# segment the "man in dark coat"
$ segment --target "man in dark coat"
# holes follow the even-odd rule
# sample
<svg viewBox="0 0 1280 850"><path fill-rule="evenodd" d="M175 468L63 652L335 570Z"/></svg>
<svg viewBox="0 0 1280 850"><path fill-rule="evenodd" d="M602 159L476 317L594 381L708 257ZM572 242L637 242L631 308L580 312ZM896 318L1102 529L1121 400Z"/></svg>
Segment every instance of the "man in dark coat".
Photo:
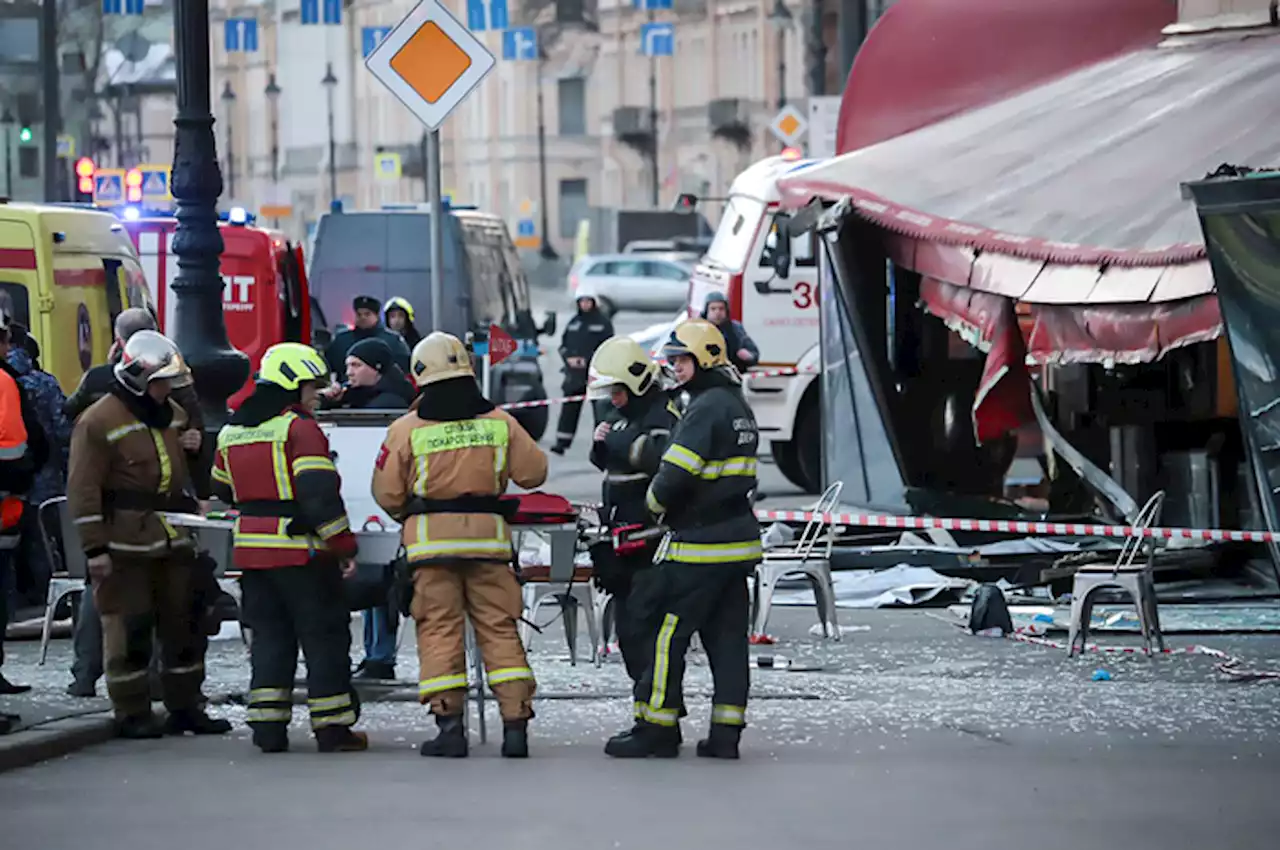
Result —
<svg viewBox="0 0 1280 850"><path fill-rule="evenodd" d="M356 296L353 302L355 315L353 328L345 329L338 333L325 351L325 359L333 375L342 376L346 373L346 359L352 346L364 339L381 339L392 352L394 362L404 373L408 374L410 351L401 335L385 327L380 318L381 304L377 299L366 295Z"/></svg>
<svg viewBox="0 0 1280 850"><path fill-rule="evenodd" d="M746 331L742 323L730 318L728 299L721 292L712 292L706 297L702 317L716 326L723 336L728 347L728 359L739 372L743 372L760 361L760 354L758 346Z"/></svg>
<svg viewBox="0 0 1280 850"><path fill-rule="evenodd" d="M559 350L564 363L564 378L562 388L565 396L576 396L586 393L589 362L598 348L615 333L607 316L599 309L594 293L587 291L586 286L580 286L577 295L577 313L567 324ZM562 456L571 444L576 431L582 406L581 400L563 402L558 422L555 441L551 451ZM605 412L603 403L596 411L597 422Z"/></svg>

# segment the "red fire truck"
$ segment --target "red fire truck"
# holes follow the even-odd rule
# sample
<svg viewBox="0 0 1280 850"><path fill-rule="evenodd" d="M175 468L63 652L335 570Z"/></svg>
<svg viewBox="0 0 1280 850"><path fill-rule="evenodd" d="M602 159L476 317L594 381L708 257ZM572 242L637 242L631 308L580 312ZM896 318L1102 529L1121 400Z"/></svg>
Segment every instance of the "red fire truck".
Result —
<svg viewBox="0 0 1280 850"><path fill-rule="evenodd" d="M251 225L243 218L218 223L224 244L220 271L224 279L223 308L229 342L250 357L252 373L256 371L266 348L281 341L312 342L312 326L323 327L323 317L314 314L306 276L302 248L287 241L281 232ZM135 245L157 309L161 330L173 329L176 301L171 288L179 270L172 247L176 226L175 218L156 216L124 221L126 228ZM234 409L251 392L252 379L228 401Z"/></svg>

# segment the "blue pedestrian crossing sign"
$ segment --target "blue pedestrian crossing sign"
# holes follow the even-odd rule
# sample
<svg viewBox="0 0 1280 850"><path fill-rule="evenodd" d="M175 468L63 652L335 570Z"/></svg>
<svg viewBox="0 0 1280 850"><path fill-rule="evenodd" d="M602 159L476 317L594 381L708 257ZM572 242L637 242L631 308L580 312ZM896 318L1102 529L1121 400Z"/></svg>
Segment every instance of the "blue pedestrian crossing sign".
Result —
<svg viewBox="0 0 1280 850"><path fill-rule="evenodd" d="M402 161L399 153L389 152L376 153L374 164L375 178L381 181L396 181L402 176Z"/></svg>
<svg viewBox="0 0 1280 850"><path fill-rule="evenodd" d="M142 203L147 204L165 203L172 199L170 183L170 167L163 165L139 165L138 170L142 176L141 189Z"/></svg>
<svg viewBox="0 0 1280 850"><path fill-rule="evenodd" d="M99 169L94 176L94 204L100 206L114 206L123 204L125 200L125 171L121 169Z"/></svg>

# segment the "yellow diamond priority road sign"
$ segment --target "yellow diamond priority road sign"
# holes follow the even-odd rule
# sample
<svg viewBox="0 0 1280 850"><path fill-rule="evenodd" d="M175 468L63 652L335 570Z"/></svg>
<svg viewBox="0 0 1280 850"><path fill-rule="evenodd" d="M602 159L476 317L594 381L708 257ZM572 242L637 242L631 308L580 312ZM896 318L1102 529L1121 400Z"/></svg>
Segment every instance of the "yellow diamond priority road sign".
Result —
<svg viewBox="0 0 1280 850"><path fill-rule="evenodd" d="M422 0L378 45L365 61L366 68L431 130L437 129L445 119L471 92L497 63L493 54L437 0Z"/></svg>
<svg viewBox="0 0 1280 850"><path fill-rule="evenodd" d="M793 145L801 139L808 127L807 122L801 112L788 103L776 115L770 125L771 132L784 144Z"/></svg>

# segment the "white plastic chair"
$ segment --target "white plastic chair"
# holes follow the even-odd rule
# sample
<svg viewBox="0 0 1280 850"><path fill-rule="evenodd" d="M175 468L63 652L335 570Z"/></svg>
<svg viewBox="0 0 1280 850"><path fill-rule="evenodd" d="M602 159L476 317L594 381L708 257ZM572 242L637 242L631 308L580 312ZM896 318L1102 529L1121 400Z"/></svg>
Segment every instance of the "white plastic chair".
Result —
<svg viewBox="0 0 1280 850"><path fill-rule="evenodd" d="M843 483L838 481L828 486L812 509L812 517L806 524L800 537L794 544L766 550L762 562L755 568L752 607L753 635L763 635L770 615L773 595L780 580L790 577L804 579L812 586L817 612L826 637L839 641L841 636L836 613L835 596L830 561L834 540L834 529L829 516L838 505Z"/></svg>
<svg viewBox="0 0 1280 850"><path fill-rule="evenodd" d="M1079 651L1083 653L1088 640L1088 630L1095 591L1108 587L1121 589L1131 596L1137 610L1145 651L1150 655L1153 636L1162 652L1165 647L1159 621L1153 568L1156 540L1145 538L1143 531L1158 524L1165 496L1164 491L1159 491L1148 500L1131 525L1133 534L1126 538L1115 564L1089 564L1078 569L1073 580L1071 615L1069 629L1069 657L1077 653L1077 638L1079 638ZM1149 546L1146 561L1137 561L1143 549Z"/></svg>
<svg viewBox="0 0 1280 850"><path fill-rule="evenodd" d="M45 664L56 610L62 600L69 595L86 592L87 560L84 555L80 536L70 515L66 497L60 496L46 500L37 507L37 526L46 555L53 570L48 586L42 630L39 665ZM62 545L58 544L50 529L55 524L59 527Z"/></svg>

